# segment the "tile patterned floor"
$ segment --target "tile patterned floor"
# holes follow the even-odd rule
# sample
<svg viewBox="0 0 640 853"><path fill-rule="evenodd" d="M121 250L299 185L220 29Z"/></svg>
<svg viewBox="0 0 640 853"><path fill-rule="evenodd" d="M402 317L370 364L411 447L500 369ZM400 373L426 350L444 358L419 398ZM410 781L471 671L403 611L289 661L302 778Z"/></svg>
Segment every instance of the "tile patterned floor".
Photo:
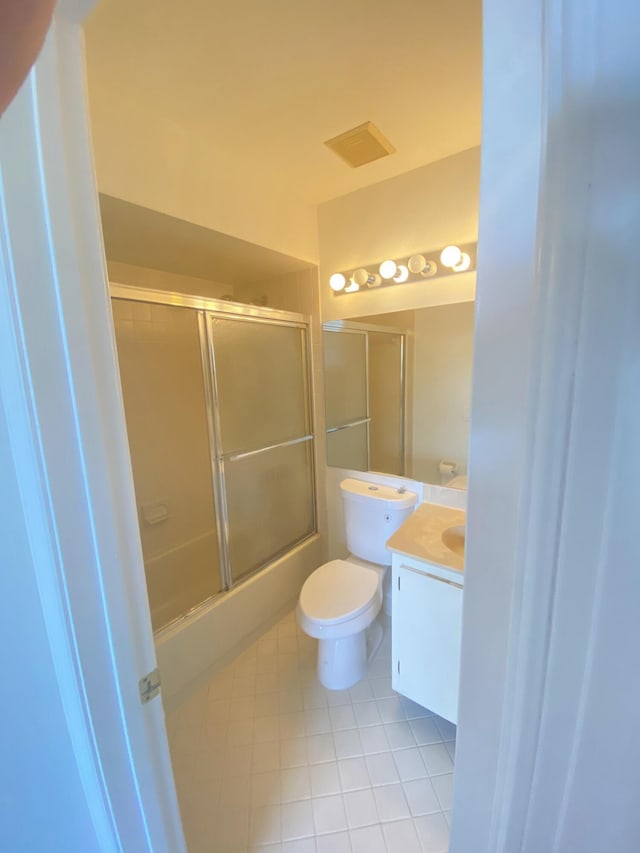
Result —
<svg viewBox="0 0 640 853"><path fill-rule="evenodd" d="M391 687L389 630L364 680L349 691L328 691L318 683L315 672L316 642L299 631L292 611L167 719L174 771L189 853L393 853L446 853L452 793L455 726L395 693Z"/></svg>

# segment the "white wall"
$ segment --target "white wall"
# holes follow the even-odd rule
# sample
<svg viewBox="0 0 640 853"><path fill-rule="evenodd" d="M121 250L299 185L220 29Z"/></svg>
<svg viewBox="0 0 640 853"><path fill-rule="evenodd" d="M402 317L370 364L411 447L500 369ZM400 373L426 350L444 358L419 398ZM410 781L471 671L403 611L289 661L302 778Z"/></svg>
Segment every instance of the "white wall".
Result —
<svg viewBox="0 0 640 853"><path fill-rule="evenodd" d="M322 204L318 209L318 223L322 320L339 319L427 306L473 300L475 291L475 273L459 274L453 277L335 296L328 286L328 278L334 271L347 270L381 261L388 257L400 257L417 252L441 248L450 243L474 242L477 238L480 161L480 149L476 147L388 180Z"/></svg>
<svg viewBox="0 0 640 853"><path fill-rule="evenodd" d="M204 297L219 298L226 296L233 295L234 289L232 285L192 276L177 274L107 259L109 282L145 288L190 294Z"/></svg>

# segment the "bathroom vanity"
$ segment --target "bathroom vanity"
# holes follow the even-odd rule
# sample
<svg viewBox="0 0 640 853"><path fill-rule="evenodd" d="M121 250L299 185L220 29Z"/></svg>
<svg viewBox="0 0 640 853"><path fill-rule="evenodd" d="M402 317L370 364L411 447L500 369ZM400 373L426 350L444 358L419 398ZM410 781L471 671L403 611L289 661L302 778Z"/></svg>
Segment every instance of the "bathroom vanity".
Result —
<svg viewBox="0 0 640 853"><path fill-rule="evenodd" d="M392 683L393 689L453 723L457 723L458 692L464 570L464 536L466 512L423 502L389 540L386 545L392 552Z"/></svg>

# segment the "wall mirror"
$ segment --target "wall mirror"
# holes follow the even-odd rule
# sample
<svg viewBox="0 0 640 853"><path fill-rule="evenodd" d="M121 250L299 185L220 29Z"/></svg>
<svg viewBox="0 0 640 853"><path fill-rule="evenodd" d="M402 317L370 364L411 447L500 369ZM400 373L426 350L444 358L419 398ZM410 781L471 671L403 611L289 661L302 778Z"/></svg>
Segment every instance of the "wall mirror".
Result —
<svg viewBox="0 0 640 853"><path fill-rule="evenodd" d="M462 302L324 323L323 341L327 438L327 465L356 470L370 470L405 476L427 483L445 483L452 474L466 475L470 416L474 317L474 302ZM455 463L455 470L450 472L446 464L441 468L442 461Z"/></svg>

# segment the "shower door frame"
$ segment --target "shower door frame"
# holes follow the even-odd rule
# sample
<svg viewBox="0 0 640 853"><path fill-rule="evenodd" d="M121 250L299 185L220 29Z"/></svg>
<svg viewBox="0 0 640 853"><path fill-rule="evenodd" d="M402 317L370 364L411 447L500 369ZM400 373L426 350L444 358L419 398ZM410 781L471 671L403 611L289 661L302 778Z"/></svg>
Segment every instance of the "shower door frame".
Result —
<svg viewBox="0 0 640 853"><path fill-rule="evenodd" d="M406 449L406 416L407 396L406 369L407 333L391 326L368 324L355 321L335 320L322 322L322 332L341 332L365 335L365 367L366 399L366 417L334 427L326 429L326 435L366 423L367 455L367 469L370 470L371 461L370 444L370 433L371 421L369 383L369 332L377 332L398 335L401 340L400 365L400 396L401 400L400 415L400 432L402 471L398 476L404 476L407 468Z"/></svg>
<svg viewBox="0 0 640 853"><path fill-rule="evenodd" d="M207 419L207 426L219 563L220 589L157 629L153 634L158 634L193 616L212 602L264 570L287 553L315 536L318 531L316 449L316 424L315 419L310 334L310 317L303 314L206 297L109 282L110 299L120 299L185 308L196 311L203 376L203 390ZM210 325L214 317L270 325L298 328L305 333L303 350L305 362L304 378L309 431L306 435L252 450L224 454L222 445L213 335ZM264 563L235 580L233 578L229 549L230 530L226 496L225 461L232 461L282 447L303 443L310 444L310 476L312 487L312 509L313 527L307 534L274 554Z"/></svg>

